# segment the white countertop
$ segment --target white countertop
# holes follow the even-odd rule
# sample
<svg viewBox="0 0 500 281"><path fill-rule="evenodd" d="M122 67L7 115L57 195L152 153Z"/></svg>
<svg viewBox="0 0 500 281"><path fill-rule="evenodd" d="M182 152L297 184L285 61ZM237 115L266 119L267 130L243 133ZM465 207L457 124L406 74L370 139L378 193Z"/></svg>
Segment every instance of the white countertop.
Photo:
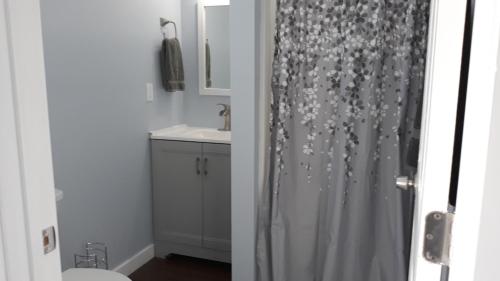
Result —
<svg viewBox="0 0 500 281"><path fill-rule="evenodd" d="M150 132L150 139L165 140L188 141L194 142L215 143L227 144L231 144L231 131L219 131L218 129L212 128L191 127L184 125L178 125L162 129L156 130Z"/></svg>

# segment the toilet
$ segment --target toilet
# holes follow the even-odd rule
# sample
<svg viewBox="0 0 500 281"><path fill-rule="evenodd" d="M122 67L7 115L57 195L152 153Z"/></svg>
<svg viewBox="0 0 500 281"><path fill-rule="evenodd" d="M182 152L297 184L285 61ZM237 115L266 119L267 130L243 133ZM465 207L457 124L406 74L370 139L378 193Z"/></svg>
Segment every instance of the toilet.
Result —
<svg viewBox="0 0 500 281"><path fill-rule="evenodd" d="M81 268L73 268L67 270L63 272L62 277L62 281L131 281L130 279L123 275L119 273L111 271L101 269Z"/></svg>

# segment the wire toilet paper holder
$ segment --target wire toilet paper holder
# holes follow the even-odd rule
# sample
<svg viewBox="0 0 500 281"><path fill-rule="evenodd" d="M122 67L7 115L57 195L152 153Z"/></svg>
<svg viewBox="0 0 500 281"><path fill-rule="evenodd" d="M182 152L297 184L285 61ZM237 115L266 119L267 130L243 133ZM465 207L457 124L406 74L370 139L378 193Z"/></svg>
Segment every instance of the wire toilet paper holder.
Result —
<svg viewBox="0 0 500 281"><path fill-rule="evenodd" d="M85 254L74 254L74 264L75 268L100 268L108 270L109 269L108 258L108 251L107 247L105 243L99 242L85 242L84 247Z"/></svg>

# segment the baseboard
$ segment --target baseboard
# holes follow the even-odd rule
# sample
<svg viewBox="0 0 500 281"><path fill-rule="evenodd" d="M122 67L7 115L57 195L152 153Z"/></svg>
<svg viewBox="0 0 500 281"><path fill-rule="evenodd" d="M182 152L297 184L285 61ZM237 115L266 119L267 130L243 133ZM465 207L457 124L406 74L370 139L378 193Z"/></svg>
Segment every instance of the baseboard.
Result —
<svg viewBox="0 0 500 281"><path fill-rule="evenodd" d="M125 261L121 264L114 268L113 271L118 272L124 275L128 276L145 264L155 256L154 244L151 244L137 253L133 256Z"/></svg>

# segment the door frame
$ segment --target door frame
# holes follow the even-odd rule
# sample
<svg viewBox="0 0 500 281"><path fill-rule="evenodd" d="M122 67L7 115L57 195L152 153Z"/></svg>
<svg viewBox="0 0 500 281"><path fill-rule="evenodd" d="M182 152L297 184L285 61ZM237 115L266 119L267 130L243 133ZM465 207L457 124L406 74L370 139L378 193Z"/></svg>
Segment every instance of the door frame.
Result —
<svg viewBox="0 0 500 281"><path fill-rule="evenodd" d="M0 129L0 171L0 240L1 247L0 258L4 259L0 264L0 280L31 280L32 272L29 255L27 227L24 222L24 207L22 183L19 169L20 165L14 106L14 100L10 56L8 41L8 27L6 6L4 0L2 0L0 7Z"/></svg>
<svg viewBox="0 0 500 281"><path fill-rule="evenodd" d="M441 280L441 266L427 261L423 255L423 248L425 221L426 215L434 211L447 212L452 166L456 119L456 110L458 103L461 68L463 41L467 0L431 0L426 70L426 74L422 115L419 159L418 164L418 173L415 178L416 190L411 251L410 256L409 281L418 281Z"/></svg>
<svg viewBox="0 0 500 281"><path fill-rule="evenodd" d="M457 205L452 234L452 239L450 257L450 272L449 281L472 280L500 280L498 269L497 256L500 249L498 216L500 209L498 202L498 168L500 164L500 152L498 145L500 134L500 72L500 3L496 0L476 0L474 18L467 95L461 153L457 198Z"/></svg>
<svg viewBox="0 0 500 281"><path fill-rule="evenodd" d="M61 281L61 270L59 248L57 238L57 224L55 195L46 90L39 0L0 0L0 156L0 226L3 249L0 255L5 258L5 263L0 270L5 272L6 281ZM56 249L44 255L42 230L52 226L56 229Z"/></svg>

